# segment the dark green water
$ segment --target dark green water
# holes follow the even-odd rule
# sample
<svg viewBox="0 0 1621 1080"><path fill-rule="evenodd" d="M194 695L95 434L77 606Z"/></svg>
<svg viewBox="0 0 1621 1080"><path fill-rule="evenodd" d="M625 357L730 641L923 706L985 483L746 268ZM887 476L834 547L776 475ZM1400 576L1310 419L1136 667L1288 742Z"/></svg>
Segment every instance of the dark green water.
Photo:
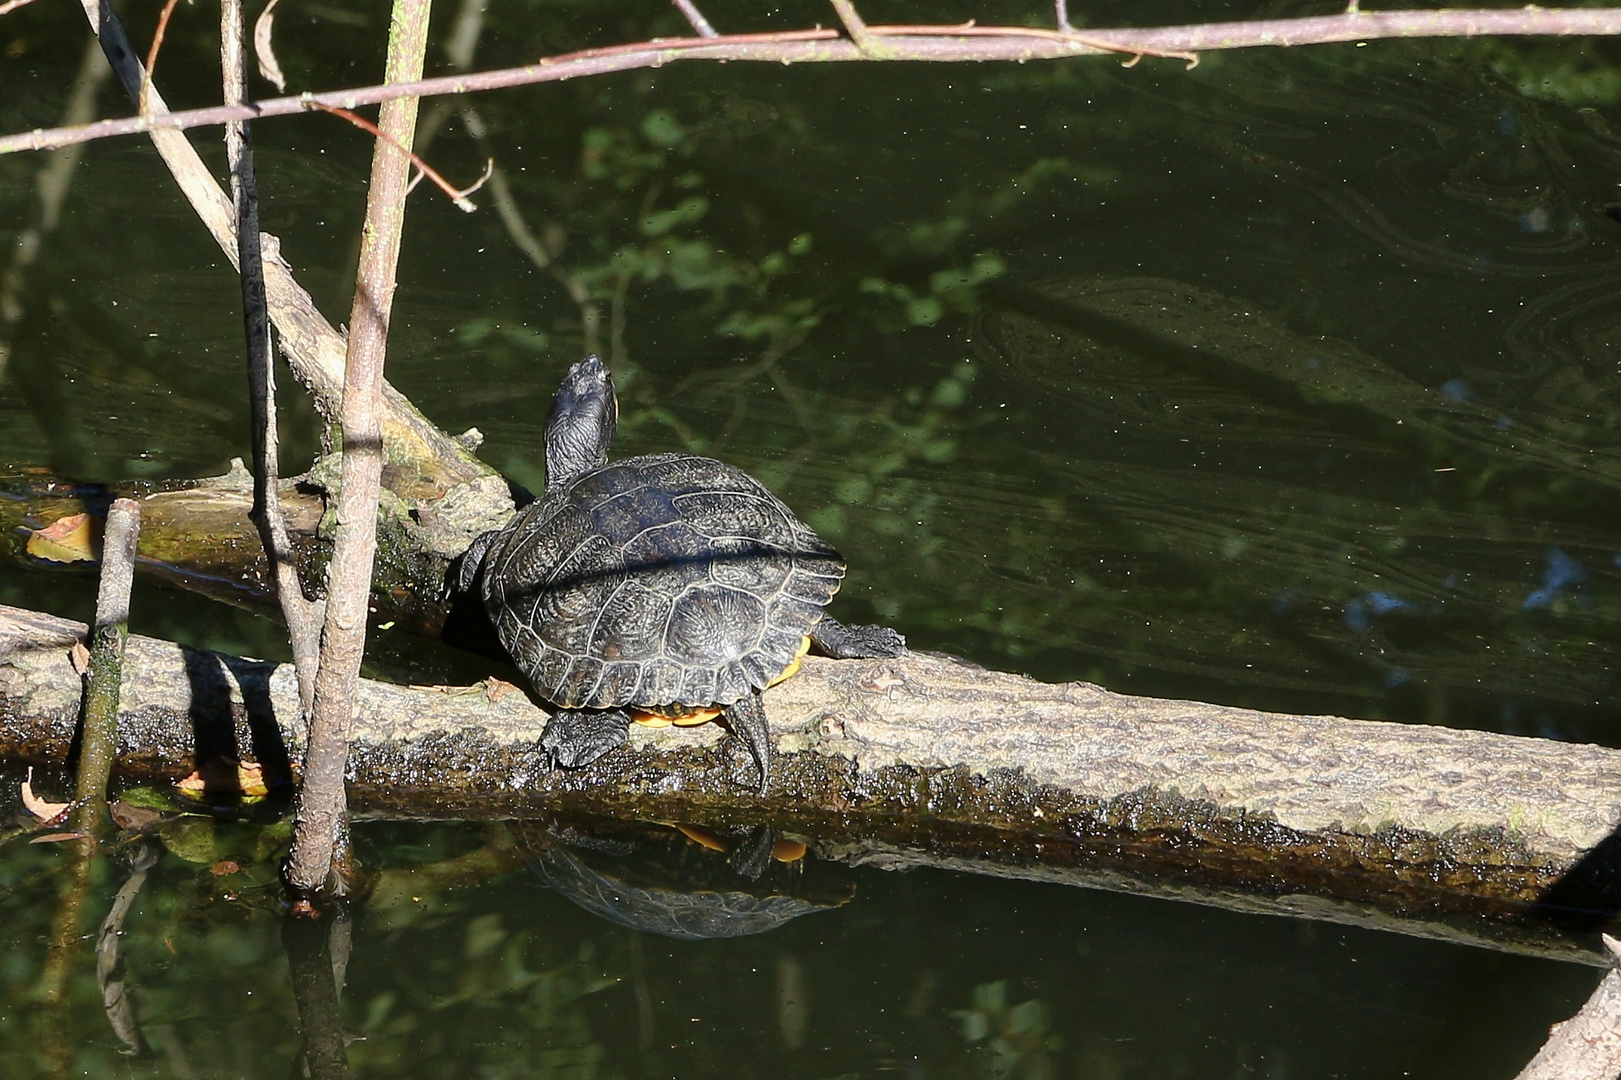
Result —
<svg viewBox="0 0 1621 1080"><path fill-rule="evenodd" d="M600 316L591 332L566 286L515 246L486 191L470 217L423 187L412 198L388 367L392 381L445 429L481 428L484 459L532 489L543 485L540 426L558 375L592 343L610 357L624 394L621 453L694 447L761 476L850 558L837 613L895 624L916 644L1039 676L1264 708L1417 721L1619 744L1616 679L1621 297L1617 51L1611 43L1394 43L1207 56L1200 66L1091 60L1024 66L681 67L501 93L474 100L517 206ZM342 1014L357 1075L1240 1077L1507 1077L1595 982L1590 970L1349 929L1033 885L859 870L851 902L733 942L672 942L595 920L517 865L435 874L449 859L508 843L469 827L361 826L361 856L390 882L356 917ZM26 285L0 386L0 466L102 481L215 474L247 449L236 281L144 142L126 139L89 147ZM239 826L166 848L126 917L123 960L152 1057L122 1058L94 979L93 934L50 967L64 856L11 840L0 857L0 1068L5 1075L286 1076L300 1039L270 875L278 834ZM308 116L258 126L264 224L334 323L347 312L370 147L334 118ZM85 46L72 6L40 3L0 20L0 126L9 131L56 124ZM681 31L666 4L498 3L487 13L478 65ZM278 49L294 90L364 84L380 72L385 8L347 3L288 8L278 19ZM284 655L275 625L142 581L134 630L259 656ZM216 101L213 14L181 7L157 79L175 107ZM0 568L0 601L84 617L94 581L15 560ZM1100 6L1093 26L1318 12L1319 7L1167 4ZM36 223L36 157L0 158L0 228L8 238ZM872 21L1034 21L1040 5L873 5ZM470 182L485 159L452 109L427 154L454 182ZM826 7L706 7L727 30L830 23ZM285 471L314 455L317 423L287 385ZM87 896L83 931L99 922L128 871L102 864ZM381 633L379 659L450 662ZM149 41L155 9L130 14L135 41ZM228 857L247 869L217 878L207 868ZM104 84L100 113L128 111Z"/></svg>

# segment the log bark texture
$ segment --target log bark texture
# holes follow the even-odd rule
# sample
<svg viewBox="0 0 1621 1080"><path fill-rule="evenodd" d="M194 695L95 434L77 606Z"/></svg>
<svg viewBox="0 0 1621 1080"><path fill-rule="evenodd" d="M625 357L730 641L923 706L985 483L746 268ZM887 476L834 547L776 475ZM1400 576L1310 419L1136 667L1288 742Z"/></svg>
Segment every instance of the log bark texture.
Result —
<svg viewBox="0 0 1621 1080"><path fill-rule="evenodd" d="M1621 1074L1621 970L1611 969L1575 1017L1552 1026L1548 1040L1514 1080L1612 1080ZM1621 943L1606 934L1602 941L1612 961L1621 961Z"/></svg>
<svg viewBox="0 0 1621 1080"><path fill-rule="evenodd" d="M1595 957L1596 930L1621 907L1613 887L1617 821L1621 819L1621 751L1489 733L1323 717L1269 714L1199 703L1124 696L1085 683L1045 684L934 654L845 662L809 657L801 674L766 693L765 702L780 762L769 797L751 791L748 756L716 725L633 730L629 745L584 770L549 771L536 747L547 716L517 688L494 682L468 688L411 688L363 680L358 692L349 773L351 806L367 816L517 818L565 810L727 823L762 822L807 835L848 861L892 866L939 865L1360 923L1573 957ZM269 776L297 766L304 741L294 670L132 635L127 646L118 767L131 778L177 778L213 754L259 761ZM47 615L0 607L0 758L39 763L63 761L72 739L80 689L66 652L85 627Z"/></svg>

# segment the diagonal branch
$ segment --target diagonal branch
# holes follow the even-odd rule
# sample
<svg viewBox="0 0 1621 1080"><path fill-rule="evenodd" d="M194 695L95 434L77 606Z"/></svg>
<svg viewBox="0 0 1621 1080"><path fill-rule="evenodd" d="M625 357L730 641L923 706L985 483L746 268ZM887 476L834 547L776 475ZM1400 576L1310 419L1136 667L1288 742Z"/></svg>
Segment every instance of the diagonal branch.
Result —
<svg viewBox="0 0 1621 1080"><path fill-rule="evenodd" d="M1406 38L1448 38L1486 36L1621 36L1621 8L1528 9L1436 10L1369 12L1354 10L1331 16L1111 30L1089 30L1084 34L1015 26L864 24L866 34L881 47L881 57L831 29L650 40L544 58L533 64L472 74L452 74L399 85L382 85L269 99L246 106L215 107L103 121L76 128L42 129L0 137L0 153L54 148L113 136L221 124L231 120L291 115L322 105L351 109L398 98L464 94L666 65L681 60L750 61L786 64L884 60L930 62L1032 61L1114 53L1185 58L1208 51Z"/></svg>
<svg viewBox="0 0 1621 1080"><path fill-rule="evenodd" d="M856 10L852 0L830 0L833 6L850 37L864 57L875 59L895 59L895 55L881 41L878 35L874 34Z"/></svg>
<svg viewBox="0 0 1621 1080"><path fill-rule="evenodd" d="M719 37L718 33L696 6L693 0L673 0L674 5L679 9L697 34L702 37L709 38Z"/></svg>
<svg viewBox="0 0 1621 1080"><path fill-rule="evenodd" d="M308 388L324 416L336 416L341 406L345 345L344 337L322 316L279 255L274 237L269 237L264 266L268 305L283 351L300 381ZM479 481L494 474L465 448L440 431L393 388L385 385L384 439L391 460L411 467L401 473L421 477L416 490L398 492L404 497L439 494L452 485ZM178 127L160 123L171 114L155 86L149 91L147 120L160 122L149 134L182 192L234 267L238 259L234 209L228 197ZM145 79L144 70L123 25L107 0L80 0L112 68L132 100L138 97ZM261 112L256 104L225 106L236 114L219 120L250 119Z"/></svg>

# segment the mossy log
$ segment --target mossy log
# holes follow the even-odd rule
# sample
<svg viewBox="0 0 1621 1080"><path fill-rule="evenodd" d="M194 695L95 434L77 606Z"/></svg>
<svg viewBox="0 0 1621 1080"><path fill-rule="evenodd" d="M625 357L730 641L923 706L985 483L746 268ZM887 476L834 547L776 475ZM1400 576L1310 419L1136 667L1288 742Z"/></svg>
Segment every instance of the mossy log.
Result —
<svg viewBox="0 0 1621 1080"><path fill-rule="evenodd" d="M0 502L0 522L14 538L70 514L86 513L98 521L113 495L139 498L143 523L137 555L139 570L216 599L280 617L268 583L268 566L257 529L250 519L254 481L236 460L225 475L161 486L131 484L108 488L70 485L39 476L14 477L1 484L9 498ZM513 498L506 481L491 472L420 499L408 499L386 486L379 507L378 546L372 593L373 620L397 622L402 629L432 637L440 636L449 608L445 587L447 569L480 532L502 526L513 513ZM309 473L281 481L281 502L307 596L321 596L330 541L328 494L337 487L337 457L324 458ZM408 489L417 481L396 475L391 463L384 468L384 481Z"/></svg>
<svg viewBox="0 0 1621 1080"><path fill-rule="evenodd" d="M579 771L549 770L536 745L547 715L516 688L494 681L470 688L406 687L368 681L361 689L349 775L352 806L367 815L430 818L522 818L567 810L719 824L766 823L803 836L834 857L892 866L930 865L1110 888L1276 913L1301 914L1578 958L1593 955L1594 933L1617 910L1612 835L1621 816L1621 751L1496 734L1335 718L1269 714L1212 705L1117 695L1086 683L1046 684L937 655L915 654L898 660L840 661L810 658L801 674L766 693L766 707L780 758L770 795L754 792L748 756L717 726L633 730L630 745ZM293 669L132 636L128 645L119 729L119 769L132 779L175 779L216 755L258 760L272 777L296 769L303 740ZM0 758L40 763L63 761L73 739L81 690L67 650L86 628L48 615L0 607Z"/></svg>

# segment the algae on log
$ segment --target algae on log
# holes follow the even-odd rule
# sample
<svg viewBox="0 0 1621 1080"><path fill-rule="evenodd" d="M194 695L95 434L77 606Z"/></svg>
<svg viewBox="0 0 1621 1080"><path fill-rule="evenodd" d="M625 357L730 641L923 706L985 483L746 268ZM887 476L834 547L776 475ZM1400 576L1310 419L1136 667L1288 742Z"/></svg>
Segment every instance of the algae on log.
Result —
<svg viewBox="0 0 1621 1080"><path fill-rule="evenodd" d="M1101 886L1286 914L1304 914L1574 956L1588 947L1579 936L1616 912L1611 835L1621 817L1621 751L1497 734L1325 717L1278 715L1198 703L1123 696L1083 683L1049 685L932 654L893 660L847 661L807 658L803 671L764 696L780 763L769 797L751 790L747 756L715 725L632 730L630 744L582 771L549 770L536 745L547 715L512 687L412 688L365 681L357 704L349 778L356 813L427 818L521 818L561 810L721 823L764 822L892 866L930 863ZM260 761L271 775L296 763L303 739L293 670L133 636L128 644L118 766L128 777L178 778L215 753ZM80 682L66 655L85 627L45 615L0 606L0 758L43 763L65 759L78 715Z"/></svg>

